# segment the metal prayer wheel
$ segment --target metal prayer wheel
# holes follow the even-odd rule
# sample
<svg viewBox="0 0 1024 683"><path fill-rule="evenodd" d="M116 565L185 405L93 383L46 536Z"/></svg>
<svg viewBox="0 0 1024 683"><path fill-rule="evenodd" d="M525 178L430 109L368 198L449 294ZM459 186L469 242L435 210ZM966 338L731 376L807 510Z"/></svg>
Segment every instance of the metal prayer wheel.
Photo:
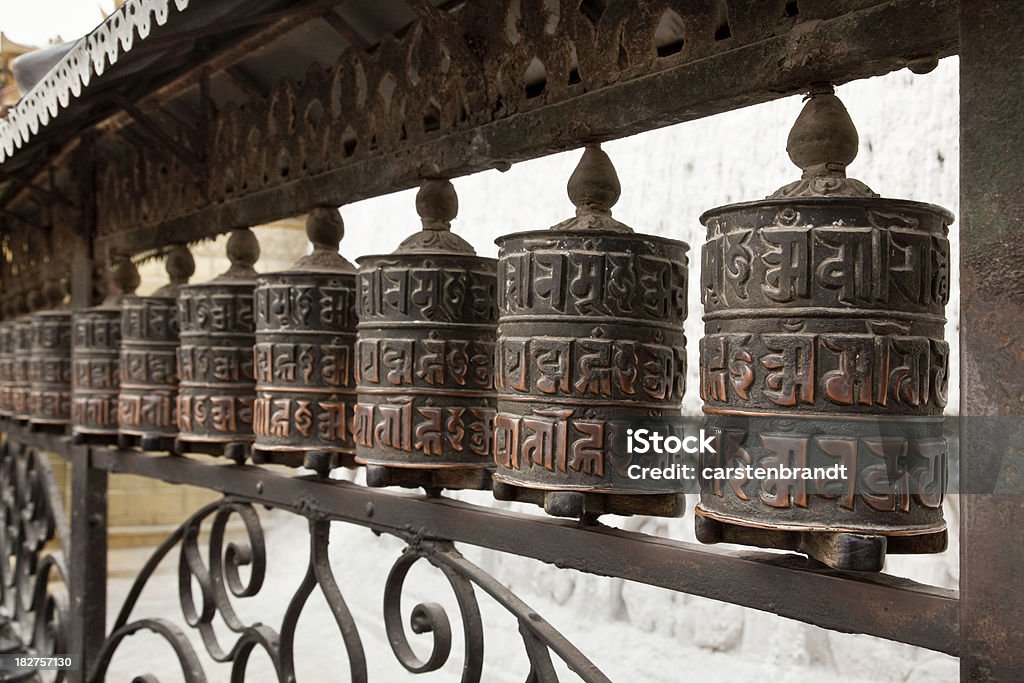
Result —
<svg viewBox="0 0 1024 683"><path fill-rule="evenodd" d="M11 390L10 386L11 380L13 356L11 352L12 348L12 321L6 319L0 322L0 417L8 417L11 413Z"/></svg>
<svg viewBox="0 0 1024 683"><path fill-rule="evenodd" d="M11 341L9 396L10 416L22 420L28 420L30 416L30 395L31 391L30 374L30 358L32 347L32 322L31 315L24 312L29 306L17 309L22 313L12 320L10 329ZM30 297L27 291L21 300L27 304Z"/></svg>
<svg viewBox="0 0 1024 683"><path fill-rule="evenodd" d="M29 397L30 422L37 427L53 427L62 430L71 420L71 311L59 308L63 303L65 292L59 279L47 281L43 294L46 303L51 309L34 313L31 317L32 332L29 371L30 392Z"/></svg>
<svg viewBox="0 0 1024 683"><path fill-rule="evenodd" d="M254 301L253 295L257 274L253 267L259 256L260 248L255 236L247 228L233 231L227 243L227 256L231 264L227 271L209 282L182 286L178 298L180 341L178 352L179 385L177 407L179 433L175 446L177 452L197 452L231 457L240 461L247 457L253 440L253 405L255 397L253 350L255 339Z"/></svg>
<svg viewBox="0 0 1024 683"><path fill-rule="evenodd" d="M255 292L256 318L256 340L254 351L257 396L254 405L254 460L297 466L305 465L322 472L340 464L354 465L355 444L350 430L356 394L353 366L356 323L356 267L337 252L345 228L337 209L316 207L307 217L306 232L313 245L312 253L299 259L288 271L260 275Z"/></svg>
<svg viewBox="0 0 1024 683"><path fill-rule="evenodd" d="M17 301L18 295L12 291L2 303L4 315L4 320L0 322L0 417L13 417L12 399L14 366L15 356L14 351L15 339L14 324L18 309ZM10 279L5 279L5 288L12 285Z"/></svg>
<svg viewBox="0 0 1024 683"><path fill-rule="evenodd" d="M949 211L929 204L880 197L861 182L846 177L845 168L856 156L859 137L846 111L829 86L814 90L790 134L787 150L804 175L766 199L714 208L700 217L708 232L702 258L701 293L705 309L705 335L701 343L701 388L707 429L715 434L716 452L703 457L701 501L697 510L698 538L706 542L722 541L802 551L832 567L860 570L881 570L885 552L937 552L945 549L946 535L941 506L946 482L946 444L941 431L949 371L949 349L944 339L945 308L949 295Z"/></svg>
<svg viewBox="0 0 1024 683"><path fill-rule="evenodd" d="M73 312L72 320L72 368L71 419L73 439L77 443L116 443L118 430L119 359L121 337L121 302L124 295L134 292L141 280L135 266L128 258L121 258L112 267L107 284L108 294L100 305Z"/></svg>
<svg viewBox="0 0 1024 683"><path fill-rule="evenodd" d="M422 222L422 230L408 237L393 254L358 258L359 318L356 358L358 397L353 428L358 461L367 465L368 484L456 488L490 488L492 422L496 408L492 371L496 318L495 298L496 280L494 260L477 256L471 245L450 230L450 221L457 215L458 199L449 180L424 180L415 201Z"/></svg>
<svg viewBox="0 0 1024 683"><path fill-rule="evenodd" d="M597 146L588 146L568 183L568 195L577 208L576 216L549 229L507 235L498 239L499 318L496 378L499 405L494 428L495 496L541 504L549 514L574 517L606 513L678 516L684 509L682 480L641 481L627 476L630 464L667 465L673 456L638 455L627 448L630 429L640 424L667 430L681 429L681 402L685 388L686 358L683 324L687 314L687 245L679 241L638 233L611 217L611 209L620 195L619 179L607 155Z"/></svg>
<svg viewBox="0 0 1024 683"><path fill-rule="evenodd" d="M120 383L118 405L119 445L123 448L138 446L144 450L171 450L178 431L176 407L178 389L177 354L179 344L178 293L195 271L195 263L186 245L177 245L171 248L167 256L166 267L170 282L149 296L125 296L121 305Z"/></svg>

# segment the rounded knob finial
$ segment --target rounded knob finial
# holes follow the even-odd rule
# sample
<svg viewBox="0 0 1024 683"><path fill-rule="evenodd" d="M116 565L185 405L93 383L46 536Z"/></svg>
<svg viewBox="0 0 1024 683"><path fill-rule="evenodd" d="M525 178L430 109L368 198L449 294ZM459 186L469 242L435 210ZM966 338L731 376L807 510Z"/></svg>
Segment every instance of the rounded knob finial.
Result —
<svg viewBox="0 0 1024 683"><path fill-rule="evenodd" d="M335 207L314 207L307 216L306 223L306 233L315 250L325 250L338 253L340 242L344 236L344 222L339 212Z"/></svg>
<svg viewBox="0 0 1024 683"><path fill-rule="evenodd" d="M621 186L615 168L607 154L596 144L587 146L567 185L568 196L577 209L577 216L585 214L596 214L611 215L611 208L619 199L621 192Z"/></svg>
<svg viewBox="0 0 1024 683"><path fill-rule="evenodd" d="M416 196L416 210L421 219L424 230L450 230L452 220L458 215L458 197L452 184L447 178L424 179Z"/></svg>
<svg viewBox="0 0 1024 683"><path fill-rule="evenodd" d="M822 176L846 177L845 168L854 160L858 151L859 139L857 131L844 105L835 94L832 85L823 84L812 87L806 99L806 103L791 129L787 142L787 151L793 163L802 169L804 178Z"/></svg>
<svg viewBox="0 0 1024 683"><path fill-rule="evenodd" d="M125 295L134 293L140 284L141 280L140 275L136 266L128 256L113 259L110 270L110 281L117 294Z"/></svg>
<svg viewBox="0 0 1024 683"><path fill-rule="evenodd" d="M186 245L182 244L178 244L172 246L168 252L165 267L169 277L170 284L175 285L179 285L186 284L195 272L195 261L190 251Z"/></svg>
<svg viewBox="0 0 1024 683"><path fill-rule="evenodd" d="M64 281L58 274L53 274L47 279L43 287L43 296L46 306L51 307L58 307L63 301L65 296Z"/></svg>
<svg viewBox="0 0 1024 683"><path fill-rule="evenodd" d="M260 253L260 245L255 235L247 228L233 230L228 240L226 248L227 256L233 268L251 269L259 259Z"/></svg>

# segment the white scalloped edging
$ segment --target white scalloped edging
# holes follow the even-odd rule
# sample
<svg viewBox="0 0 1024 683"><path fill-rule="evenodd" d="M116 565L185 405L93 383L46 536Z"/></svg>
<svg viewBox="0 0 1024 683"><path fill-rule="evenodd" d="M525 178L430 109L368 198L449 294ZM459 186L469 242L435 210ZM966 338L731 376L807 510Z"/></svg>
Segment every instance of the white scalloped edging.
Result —
<svg viewBox="0 0 1024 683"><path fill-rule="evenodd" d="M63 58L0 121L0 164L10 157L59 114L60 110L67 107L72 98L80 97L94 75L99 76L121 56L131 50L137 35L140 42L148 36L154 21L161 26L167 22L171 1L180 13L188 7L190 0L129 0L89 34L79 39Z"/></svg>

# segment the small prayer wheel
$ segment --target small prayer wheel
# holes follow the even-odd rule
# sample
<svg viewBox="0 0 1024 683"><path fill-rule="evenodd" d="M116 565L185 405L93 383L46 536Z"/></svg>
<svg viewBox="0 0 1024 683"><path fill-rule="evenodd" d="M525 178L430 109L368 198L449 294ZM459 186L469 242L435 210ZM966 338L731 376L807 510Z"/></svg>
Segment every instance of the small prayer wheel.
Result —
<svg viewBox="0 0 1024 683"><path fill-rule="evenodd" d="M259 242L249 229L237 229L232 232L227 244L227 257L232 265L226 272L207 283L185 285L180 288L178 303L180 342L178 353L179 387L177 401L179 434L174 447L178 453L195 452L226 456L242 462L247 457L253 440L253 405L255 397L253 350L255 340L254 293L257 274L253 267L260 255Z"/></svg>
<svg viewBox="0 0 1024 683"><path fill-rule="evenodd" d="M176 407L178 389L177 354L179 344L178 293L195 271L195 263L186 245L175 245L168 251L166 263L169 282L149 296L125 296L121 306L120 390L118 404L119 444L122 448L139 447L145 450L171 450L178 431Z"/></svg>
<svg viewBox="0 0 1024 683"><path fill-rule="evenodd" d="M620 182L608 156L596 145L588 146L568 183L568 196L577 208L576 216L549 229L507 235L498 239L499 317L496 377L498 400L494 445L496 497L542 504L550 515L577 517L607 513L679 516L684 510L683 480L640 480L628 476L630 464L663 467L683 457L631 453L628 444L632 428L642 426L670 432L681 428L681 403L685 387L686 355L683 326L687 313L687 245L679 241L640 233L612 218L611 209L620 196Z"/></svg>
<svg viewBox="0 0 1024 683"><path fill-rule="evenodd" d="M358 397L353 428L358 461L367 465L368 484L434 488L490 488L492 422L496 408L492 371L496 318L495 298L496 280L494 260L477 256L472 246L449 229L459 207L456 192L448 180L432 179L424 181L416 198L416 208L422 221L422 230L408 237L393 254L358 258L359 318L356 358Z"/></svg>
<svg viewBox="0 0 1024 683"><path fill-rule="evenodd" d="M69 424L71 415L71 332L72 322L71 311L64 307L65 290L60 278L51 275L43 289L43 302L49 309L32 313L32 344L29 374L30 388L29 403L30 422L38 428L54 428L63 431L65 425Z"/></svg>
<svg viewBox="0 0 1024 683"><path fill-rule="evenodd" d="M16 317L12 320L10 329L11 337L10 376L9 388L10 416L20 420L29 420L31 384L30 379L30 358L32 346L32 321L29 313L31 300L33 296L30 289L26 288L16 298Z"/></svg>
<svg viewBox="0 0 1024 683"><path fill-rule="evenodd" d="M322 472L338 465L354 466L355 445L350 428L355 405L354 350L356 335L356 267L337 253L345 229L340 215L335 208L313 208L306 220L306 233L314 249L286 271L259 275L255 292L256 328L254 355L257 394L254 409L254 460L294 466L305 465Z"/></svg>
<svg viewBox="0 0 1024 683"><path fill-rule="evenodd" d="M12 393L13 389L15 330L14 320L18 313L19 307L16 301L20 298L13 280L13 276L9 276L4 282L5 290L7 294L1 302L4 318L0 325L0 417L13 417Z"/></svg>
<svg viewBox="0 0 1024 683"><path fill-rule="evenodd" d="M121 336L121 301L124 296L133 292L141 282L136 267L128 258L120 258L112 265L107 283L107 295L100 305L74 312L72 318L72 370L71 415L72 432L75 443L116 443L118 428L119 360Z"/></svg>
<svg viewBox="0 0 1024 683"><path fill-rule="evenodd" d="M803 551L829 566L854 570L881 570L885 553L939 552L947 545L942 506L946 477L946 445L942 431L949 370L949 348L944 339L945 309L949 295L949 246L946 235L953 216L940 206L880 197L844 171L857 154L858 134L845 108L829 86L813 90L789 137L787 149L793 162L803 169L803 177L763 200L713 208L700 217L708 232L702 258L701 291L706 332L701 344L701 388L707 429L715 435L715 452L703 455L701 500L697 509L698 539Z"/></svg>

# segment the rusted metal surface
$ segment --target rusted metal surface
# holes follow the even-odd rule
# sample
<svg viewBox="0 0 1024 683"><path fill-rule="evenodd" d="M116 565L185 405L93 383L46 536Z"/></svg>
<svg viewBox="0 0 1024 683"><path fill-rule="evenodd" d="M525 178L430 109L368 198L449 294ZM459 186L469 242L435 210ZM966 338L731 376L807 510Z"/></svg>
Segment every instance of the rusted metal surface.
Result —
<svg viewBox="0 0 1024 683"><path fill-rule="evenodd" d="M90 440L96 437L115 442L118 431L119 360L121 337L121 301L124 296L133 292L139 283L139 274L129 259L121 259L111 265L109 277L104 281L109 293L100 305L75 311L72 318L72 362L71 417L72 433L81 440Z"/></svg>
<svg viewBox="0 0 1024 683"><path fill-rule="evenodd" d="M831 87L814 89L790 136L787 150L804 175L763 201L714 208L701 217L709 232L702 259L701 289L706 333L701 344L701 389L707 428L716 435L715 452L704 454L702 467L825 468L840 464L848 469L839 481L737 476L704 481L698 515L719 522L776 531L843 532L868 536L857 541L877 546L875 564L820 546L817 559L848 568L880 569L886 545L870 536L939 536L931 551L945 549L941 506L946 484L946 444L941 434L949 371L949 350L944 338L945 308L949 295L949 246L946 234L953 217L944 209L920 203L880 198L862 183L846 177L845 168L857 154L857 132ZM719 540L714 531L705 531L707 540Z"/></svg>
<svg viewBox="0 0 1024 683"><path fill-rule="evenodd" d="M1024 263L1024 199L1019 175L1024 164L1024 102L1017 87L1024 58L1024 21L1011 5L991 0L961 2L960 127L961 258L960 262L961 434L960 486L961 524L960 558L961 612L961 681L1024 681L1024 658L1019 647L1024 619L1024 595L1018 589L1024 557L1024 465L1021 448L1024 443Z"/></svg>
<svg viewBox="0 0 1024 683"><path fill-rule="evenodd" d="M259 244L251 231L245 229L234 231L228 241L226 254L232 265L227 271L209 282L182 286L178 296L178 316L180 331L180 343L178 351L179 389L177 407L179 433L176 447L179 452L194 451L244 458L253 440L253 405L255 398L255 380L253 358L255 323L253 292L256 284L256 273L253 267L259 256Z"/></svg>
<svg viewBox="0 0 1024 683"><path fill-rule="evenodd" d="M495 407L493 364L496 319L495 260L476 256L472 246L449 229L459 207L453 186L446 180L426 180L417 195L416 206L424 228L405 239L393 254L358 258L359 320L356 359L358 394L354 425L358 461L365 464L402 468L482 470L491 466L490 448Z"/></svg>
<svg viewBox="0 0 1024 683"><path fill-rule="evenodd" d="M663 418L680 416L686 373L686 354L683 324L686 317L687 244L639 233L612 218L610 210L620 195L619 180L609 158L596 146L588 147L568 183L568 193L576 208L576 216L549 229L499 237L499 329L496 376L498 403L494 440L495 480L507 485L551 491L617 494L659 494L678 499L683 487L682 481L640 482L625 475L628 465L644 459L627 451L627 431L643 422L654 428L672 427ZM573 509L561 510L565 502L545 501L549 512L574 516L584 513L582 498Z"/></svg>
<svg viewBox="0 0 1024 683"><path fill-rule="evenodd" d="M148 297L126 296L121 305L120 382L118 404L118 433L146 449L166 449L177 433L176 405L178 388L177 355L179 344L178 293L194 272L196 264L187 248L178 244L167 256L167 268L171 281Z"/></svg>
<svg viewBox="0 0 1024 683"><path fill-rule="evenodd" d="M355 404L354 352L356 333L356 267L338 253L338 245L344 231L342 220L335 208L316 208L307 217L306 231L314 250L285 272L260 275L255 292L256 330L254 353L257 397L254 406L255 457L297 466L306 462L306 453L318 453L308 465L327 466L350 463L356 449L351 430ZM316 462L315 458L326 458L326 463Z"/></svg>

